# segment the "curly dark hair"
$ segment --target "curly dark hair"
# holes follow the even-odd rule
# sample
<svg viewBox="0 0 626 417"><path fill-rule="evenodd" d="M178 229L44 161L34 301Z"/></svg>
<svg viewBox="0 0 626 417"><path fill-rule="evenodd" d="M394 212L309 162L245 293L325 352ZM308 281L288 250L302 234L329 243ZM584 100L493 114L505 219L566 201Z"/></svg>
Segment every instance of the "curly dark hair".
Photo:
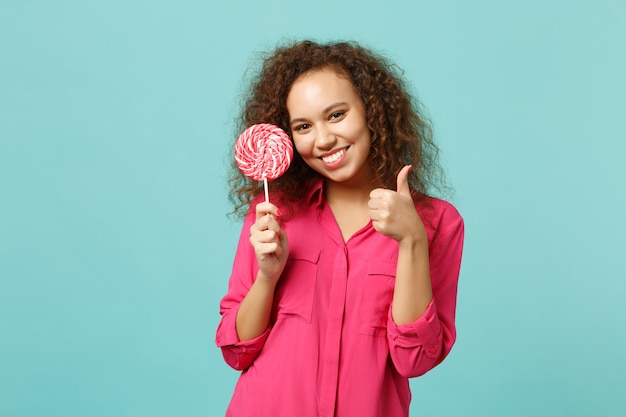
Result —
<svg viewBox="0 0 626 417"><path fill-rule="evenodd" d="M384 57L353 42L343 42L322 44L307 40L283 45L264 57L260 70L251 78L249 88L244 96L241 114L237 129L238 133L256 123L271 123L280 127L291 136L290 120L286 103L292 84L302 75L310 71L330 68L351 81L363 101L372 143L369 158L374 174L374 186L395 189L397 175L403 166L412 164L409 180L414 198L419 201L434 191L444 192L448 190L442 170L438 162L438 148L433 140L430 125L420 110L421 105L410 95L400 70ZM270 183L271 189L280 190L280 202L297 202L319 174L309 167L295 151L294 158L290 167L284 175ZM262 185L244 176L237 167L233 157L229 179L230 199L235 208L234 213L244 215L252 198L262 191Z"/></svg>

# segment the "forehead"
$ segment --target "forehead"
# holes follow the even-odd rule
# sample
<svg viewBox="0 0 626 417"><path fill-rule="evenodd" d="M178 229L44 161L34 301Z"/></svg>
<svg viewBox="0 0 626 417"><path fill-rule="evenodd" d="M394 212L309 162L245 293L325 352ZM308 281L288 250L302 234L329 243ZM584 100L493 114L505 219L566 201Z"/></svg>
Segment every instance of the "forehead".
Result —
<svg viewBox="0 0 626 417"><path fill-rule="evenodd" d="M287 106L292 107L304 102L311 104L315 102L354 99L359 97L358 93L350 80L343 74L332 68L323 68L307 72L299 76L294 82L291 87L287 97Z"/></svg>

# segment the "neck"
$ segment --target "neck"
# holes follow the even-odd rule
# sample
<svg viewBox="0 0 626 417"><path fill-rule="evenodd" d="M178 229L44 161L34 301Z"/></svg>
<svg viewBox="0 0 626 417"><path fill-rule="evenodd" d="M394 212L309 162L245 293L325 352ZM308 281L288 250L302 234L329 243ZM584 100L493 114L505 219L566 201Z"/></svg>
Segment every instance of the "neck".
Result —
<svg viewBox="0 0 626 417"><path fill-rule="evenodd" d="M325 187L325 196L327 201L332 205L336 203L348 205L363 205L367 206L369 199L369 194L373 187L369 183L357 184L358 185L353 184L339 183L326 180Z"/></svg>

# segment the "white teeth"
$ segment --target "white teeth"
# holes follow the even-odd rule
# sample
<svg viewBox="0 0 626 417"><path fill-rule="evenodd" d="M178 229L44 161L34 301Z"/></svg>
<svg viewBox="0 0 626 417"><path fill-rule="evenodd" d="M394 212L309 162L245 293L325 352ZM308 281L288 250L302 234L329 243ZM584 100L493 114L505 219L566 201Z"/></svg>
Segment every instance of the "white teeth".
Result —
<svg viewBox="0 0 626 417"><path fill-rule="evenodd" d="M328 163L332 163L338 160L346 153L346 149L343 149L339 151L334 153L334 154L323 157L322 158L323 162Z"/></svg>

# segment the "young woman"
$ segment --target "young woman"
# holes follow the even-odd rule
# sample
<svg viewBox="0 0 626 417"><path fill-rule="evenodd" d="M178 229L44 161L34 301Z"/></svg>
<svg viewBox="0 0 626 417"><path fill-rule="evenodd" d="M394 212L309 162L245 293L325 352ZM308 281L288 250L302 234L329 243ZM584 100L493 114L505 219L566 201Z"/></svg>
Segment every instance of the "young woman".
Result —
<svg viewBox="0 0 626 417"><path fill-rule="evenodd" d="M437 150L426 124L392 65L380 56L354 43L321 44L305 41L280 47L266 58L250 90L242 115L241 128L257 123L274 123L290 134L296 150L291 168L272 184L272 203L263 201L260 186L241 175L234 164L231 182L237 208L246 214L227 293L221 303L222 318L215 339L229 365L242 371L226 416L346 417L407 416L411 397L408 378L424 374L445 359L455 340L455 307L463 241L463 219L451 204L430 196L432 190L445 188L437 161Z"/></svg>

